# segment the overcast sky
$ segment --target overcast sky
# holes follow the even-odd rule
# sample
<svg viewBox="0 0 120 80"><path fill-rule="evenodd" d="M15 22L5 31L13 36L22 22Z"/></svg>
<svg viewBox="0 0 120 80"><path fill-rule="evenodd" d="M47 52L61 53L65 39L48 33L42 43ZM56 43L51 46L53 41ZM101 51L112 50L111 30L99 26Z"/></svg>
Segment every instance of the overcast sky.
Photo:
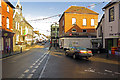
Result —
<svg viewBox="0 0 120 80"><path fill-rule="evenodd" d="M91 5L92 4L97 4L96 6L88 8L90 9L98 13L99 13L99 19L100 19L103 13L102 8L111 0L75 0L76 1L78 2L72 2L70 1L75 1L73 0L56 0L56 1L54 0L44 0L44 3L43 1L42 3L43 0L20 0L20 2L23 8L23 15L29 22L34 28L35 30L39 30L40 32L41 33L45 33L43 34L48 35L51 33L46 30L49 30L50 32L50 25L54 22L59 22L57 21L61 18L60 17L56 17L45 20L39 21L30 21L28 20L40 19L56 15L61 14L67 9L71 6L73 5L78 6L82 6L86 7ZM9 0L15 7L16 5L17 0ZM63 2L55 2L57 1L61 1ZM98 1L102 1L100 2L102 3L98 2L96 1ZM101 2L105 2L106 3L103 3ZM68 2L65 2L66 1ZM93 2L90 2L91 1Z"/></svg>

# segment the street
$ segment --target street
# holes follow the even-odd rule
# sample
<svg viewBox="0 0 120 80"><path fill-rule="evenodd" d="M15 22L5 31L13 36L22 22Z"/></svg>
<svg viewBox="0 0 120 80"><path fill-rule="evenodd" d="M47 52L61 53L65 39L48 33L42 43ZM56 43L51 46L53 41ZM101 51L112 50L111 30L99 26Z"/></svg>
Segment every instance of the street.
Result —
<svg viewBox="0 0 120 80"><path fill-rule="evenodd" d="M49 52L49 44L47 43L44 45L39 44L35 45L38 47L29 50L28 52L20 54L10 57L3 59L2 64L2 77L5 78L116 78L120 77L120 73L119 66L120 68L120 63L115 62L117 61L112 61L95 57L95 56L92 57L88 60L83 59L79 59L75 60L70 57L66 57L64 54L64 51L60 50L61 49L55 50L52 46L52 48Z"/></svg>

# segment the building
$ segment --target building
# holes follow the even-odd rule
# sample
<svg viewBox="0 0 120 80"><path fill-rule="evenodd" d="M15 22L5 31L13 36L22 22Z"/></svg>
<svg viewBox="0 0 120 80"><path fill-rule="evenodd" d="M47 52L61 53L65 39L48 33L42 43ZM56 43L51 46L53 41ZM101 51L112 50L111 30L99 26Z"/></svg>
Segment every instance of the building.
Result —
<svg viewBox="0 0 120 80"><path fill-rule="evenodd" d="M55 24L52 24L51 27L51 40L53 45L55 46L55 43L58 43L56 44L58 47L59 39L59 26L56 22Z"/></svg>
<svg viewBox="0 0 120 80"><path fill-rule="evenodd" d="M103 34L103 47L109 50L110 52L112 47L117 48L119 48L120 50L120 43L119 45L120 40L119 42L120 38L120 1L118 2L109 2L103 9L103 10L105 14L104 18L104 22L103 31L104 29Z"/></svg>
<svg viewBox="0 0 120 80"><path fill-rule="evenodd" d="M33 41L34 43L38 43L40 39L40 36L39 31L33 31Z"/></svg>
<svg viewBox="0 0 120 80"><path fill-rule="evenodd" d="M25 24L23 15L22 14L22 7L19 1L19 0L18 1L15 8L13 18L13 31L15 34L13 38L13 50L16 51L20 51L21 47L23 48L21 49L25 49L26 47L26 46L24 42L24 37L25 27L24 23Z"/></svg>
<svg viewBox="0 0 120 80"><path fill-rule="evenodd" d="M1 0L1 2L0 7L1 5L0 10L0 15L2 19L2 23L0 24L2 28L2 52L5 53L9 53L13 51L13 35L14 37L13 28L13 10L15 7L7 0Z"/></svg>
<svg viewBox="0 0 120 80"><path fill-rule="evenodd" d="M24 40L25 44L30 45L34 44L33 43L33 29L34 29L24 18L25 25L24 23L25 26L24 37L25 35Z"/></svg>
<svg viewBox="0 0 120 80"><path fill-rule="evenodd" d="M72 6L68 8L63 14L59 21L59 31L60 43L61 43L60 45L64 46L63 41L64 43L65 38L77 38L75 39L79 38L83 39L83 38L87 39L96 38L96 28L98 24L98 16L99 14L87 8L78 6ZM79 41L75 43L77 43L78 44L81 42ZM72 42L74 43L76 42Z"/></svg>
<svg viewBox="0 0 120 80"><path fill-rule="evenodd" d="M98 24L97 29L96 27L97 33L97 38L96 39L92 39L91 41L94 46L97 46L93 48L95 48L99 49L103 48L103 36L104 28L103 30L104 24L104 15L106 14L103 14L102 18L101 18L99 23Z"/></svg>

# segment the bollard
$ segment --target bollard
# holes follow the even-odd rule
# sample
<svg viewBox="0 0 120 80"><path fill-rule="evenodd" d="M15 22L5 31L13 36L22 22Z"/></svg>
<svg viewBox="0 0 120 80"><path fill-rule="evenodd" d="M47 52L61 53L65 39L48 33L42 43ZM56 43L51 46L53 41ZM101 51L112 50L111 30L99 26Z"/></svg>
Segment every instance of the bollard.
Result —
<svg viewBox="0 0 120 80"><path fill-rule="evenodd" d="M22 53L22 48L21 46L20 53Z"/></svg>

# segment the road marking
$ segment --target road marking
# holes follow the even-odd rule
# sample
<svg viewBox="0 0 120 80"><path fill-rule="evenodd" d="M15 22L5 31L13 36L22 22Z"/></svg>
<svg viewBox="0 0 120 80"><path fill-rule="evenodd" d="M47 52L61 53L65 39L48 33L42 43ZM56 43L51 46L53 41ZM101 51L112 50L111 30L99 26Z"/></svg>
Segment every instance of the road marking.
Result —
<svg viewBox="0 0 120 80"><path fill-rule="evenodd" d="M112 71L108 70L104 70L107 72L112 73Z"/></svg>
<svg viewBox="0 0 120 80"><path fill-rule="evenodd" d="M34 67L32 66L28 67L30 68Z"/></svg>
<svg viewBox="0 0 120 80"><path fill-rule="evenodd" d="M19 77L17 78L22 78L26 75L24 74L23 74Z"/></svg>
<svg viewBox="0 0 120 80"><path fill-rule="evenodd" d="M120 76L120 73L119 72L115 72L115 74L119 74Z"/></svg>
<svg viewBox="0 0 120 80"><path fill-rule="evenodd" d="M44 67L43 68L38 80L40 80L40 79L42 76L47 64L50 57L50 53L49 55L46 62Z"/></svg>
<svg viewBox="0 0 120 80"><path fill-rule="evenodd" d="M30 75L26 78L32 78L33 74L28 74Z"/></svg>
<svg viewBox="0 0 120 80"><path fill-rule="evenodd" d="M33 69L32 73L34 73L36 70L37 69Z"/></svg>
<svg viewBox="0 0 120 80"><path fill-rule="evenodd" d="M33 64L33 65L34 66L36 63Z"/></svg>
<svg viewBox="0 0 120 80"><path fill-rule="evenodd" d="M37 64L39 65L38 66L42 63L41 62Z"/></svg>
<svg viewBox="0 0 120 80"><path fill-rule="evenodd" d="M28 73L29 71L29 70L28 68L25 72L24 70L24 73Z"/></svg>
<svg viewBox="0 0 120 80"><path fill-rule="evenodd" d="M40 67L38 66L34 67L36 68Z"/></svg>

